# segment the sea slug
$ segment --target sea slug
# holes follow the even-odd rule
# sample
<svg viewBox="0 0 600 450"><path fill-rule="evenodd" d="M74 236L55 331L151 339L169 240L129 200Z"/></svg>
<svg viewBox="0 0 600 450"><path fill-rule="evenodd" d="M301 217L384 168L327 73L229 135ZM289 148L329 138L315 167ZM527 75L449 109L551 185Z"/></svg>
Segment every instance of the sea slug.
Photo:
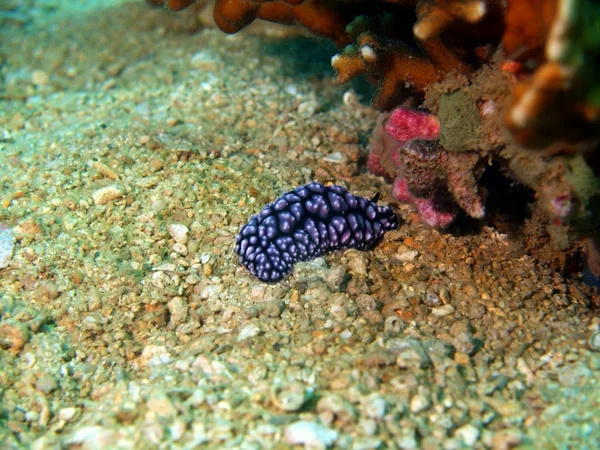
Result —
<svg viewBox="0 0 600 450"><path fill-rule="evenodd" d="M275 283L286 277L291 272L295 262L313 259L330 251L350 248L363 249L377 242L385 232L399 227L397 216L389 206L376 205L378 194L371 200L351 194L345 188L336 185L325 186L315 181L283 194L273 202L265 206L261 212L251 217L250 221L242 227L236 239L235 251L239 256L239 261L263 282Z"/></svg>

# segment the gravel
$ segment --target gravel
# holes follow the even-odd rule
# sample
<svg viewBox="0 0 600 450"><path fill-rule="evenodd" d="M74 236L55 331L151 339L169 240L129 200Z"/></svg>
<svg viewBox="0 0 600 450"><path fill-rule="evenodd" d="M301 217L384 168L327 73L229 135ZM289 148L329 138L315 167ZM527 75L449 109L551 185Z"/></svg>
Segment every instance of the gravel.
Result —
<svg viewBox="0 0 600 450"><path fill-rule="evenodd" d="M334 86L329 61L336 49L288 30L261 24L233 37L197 24L195 13L169 14L139 2L86 3L85 7L49 0L25 7L17 0L19 23L4 22L0 44L0 154L0 221L15 239L8 266L0 269L0 441L12 447L51 448L229 447L236 448L479 448L588 448L600 439L598 374L599 293L539 263L520 250L509 237L487 227L471 234L447 234L411 222L412 207L397 204L401 228L388 234L375 249L332 254L298 266L291 277L278 285L262 285L238 264L233 249L235 235L248 218L281 193L312 180L342 185L366 198L381 191L381 204L393 200L384 180L368 175L363 165L376 115L349 86Z"/></svg>

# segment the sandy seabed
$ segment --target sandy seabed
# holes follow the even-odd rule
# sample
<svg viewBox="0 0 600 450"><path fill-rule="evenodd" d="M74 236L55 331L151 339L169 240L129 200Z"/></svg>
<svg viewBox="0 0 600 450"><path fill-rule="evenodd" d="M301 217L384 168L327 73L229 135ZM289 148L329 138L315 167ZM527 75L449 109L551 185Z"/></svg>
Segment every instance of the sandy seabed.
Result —
<svg viewBox="0 0 600 450"><path fill-rule="evenodd" d="M594 449L600 441L600 325L598 293L525 255L509 237L485 226L468 233L443 233L419 225L410 206L396 205L402 223L373 250L337 252L298 266L290 277L278 285L263 285L238 264L232 248L239 226L279 194L311 180L339 184L366 198L379 191L384 205L392 201L389 184L366 173L365 160L376 114L350 86L333 86L329 58L336 50L321 41L284 33L247 31L230 37L211 27L196 29L192 13L176 15L150 8L142 2L76 2L8 0L0 6L0 229L16 238L8 266L0 271L0 442L2 448L244 448L460 449L469 448Z"/></svg>

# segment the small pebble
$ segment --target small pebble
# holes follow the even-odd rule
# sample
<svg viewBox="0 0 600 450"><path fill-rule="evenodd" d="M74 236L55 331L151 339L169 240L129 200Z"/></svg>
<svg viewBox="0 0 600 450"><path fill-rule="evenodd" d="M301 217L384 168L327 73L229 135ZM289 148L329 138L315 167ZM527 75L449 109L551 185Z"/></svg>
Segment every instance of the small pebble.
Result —
<svg viewBox="0 0 600 450"><path fill-rule="evenodd" d="M361 255L351 259L348 263L351 272L358 275L365 276L367 272L368 261L366 257Z"/></svg>
<svg viewBox="0 0 600 450"><path fill-rule="evenodd" d="M182 224L174 223L167 226L167 230L176 243L185 244L188 242L189 235L189 231L188 227Z"/></svg>
<svg viewBox="0 0 600 450"><path fill-rule="evenodd" d="M396 256L397 259L402 262L410 262L414 261L417 257L418 255L418 251L414 250L408 250L401 253L398 253Z"/></svg>
<svg viewBox="0 0 600 450"><path fill-rule="evenodd" d="M188 254L188 249L186 245L178 242L177 242L172 246L173 251L183 256L187 256Z"/></svg>
<svg viewBox="0 0 600 450"><path fill-rule="evenodd" d="M172 402L165 392L159 390L155 390L151 395L147 402L148 413L154 414L161 418L174 418L177 414L177 410Z"/></svg>
<svg viewBox="0 0 600 450"><path fill-rule="evenodd" d="M600 351L600 331L597 331L591 335L588 341L589 348L593 351Z"/></svg>
<svg viewBox="0 0 600 450"><path fill-rule="evenodd" d="M44 297L48 299L53 300L57 298L60 294L59 288L58 287L55 282L47 280L41 282L40 285Z"/></svg>
<svg viewBox="0 0 600 450"><path fill-rule="evenodd" d="M380 419L385 415L386 405L386 401L380 394L374 393L365 398L361 403L361 409L364 415L371 418L376 419Z"/></svg>
<svg viewBox="0 0 600 450"><path fill-rule="evenodd" d="M356 411L351 403L340 395L336 394L327 394L320 399L317 403L316 408L322 421L327 424L333 423L334 419L339 424L347 424L354 423L356 419Z"/></svg>
<svg viewBox="0 0 600 450"><path fill-rule="evenodd" d="M416 414L425 410L429 408L430 404L429 400L426 395L420 394L415 394L411 400L410 405L410 411Z"/></svg>
<svg viewBox="0 0 600 450"><path fill-rule="evenodd" d="M101 448L102 445L110 446L117 443L117 432L101 426L87 426L76 429L72 434L65 438L64 443L67 447L76 446L80 448L85 448L94 449Z"/></svg>
<svg viewBox="0 0 600 450"><path fill-rule="evenodd" d="M68 422L74 417L77 411L77 408L73 407L65 407L67 408L63 408L58 411L58 415L59 419Z"/></svg>
<svg viewBox="0 0 600 450"><path fill-rule="evenodd" d="M521 443L523 439L523 431L516 429L509 429L505 430L502 430L494 434L492 441L492 450L509 450L515 447Z"/></svg>
<svg viewBox="0 0 600 450"><path fill-rule="evenodd" d="M304 117L309 117L313 116L320 107L320 106L317 102L313 100L309 100L301 103L298 105L298 109L297 109L299 114Z"/></svg>
<svg viewBox="0 0 600 450"><path fill-rule="evenodd" d="M97 190L92 193L92 197L94 204L99 205L103 205L111 201L121 197L123 195L121 191L117 186L111 185Z"/></svg>
<svg viewBox="0 0 600 450"><path fill-rule="evenodd" d="M453 305L449 304L441 306L432 308L431 311L432 315L436 316L437 317L443 317L449 315L453 313L455 309Z"/></svg>
<svg viewBox="0 0 600 450"><path fill-rule="evenodd" d="M368 450L381 448L383 443L381 439L374 437L359 437L353 442L352 449L355 450Z"/></svg>
<svg viewBox="0 0 600 450"><path fill-rule="evenodd" d="M253 323L248 325L241 329L239 334L238 337L238 342L257 336L260 332L261 331L259 326Z"/></svg>
<svg viewBox="0 0 600 450"><path fill-rule="evenodd" d="M303 405L307 398L307 394L305 386L299 382L294 382L280 386L274 386L271 392L271 398L275 406L282 411L290 412L299 410Z"/></svg>
<svg viewBox="0 0 600 450"><path fill-rule="evenodd" d="M330 287L335 289L339 289L343 282L346 276L345 270L341 267L335 267L335 268L328 270L325 275L324 280Z"/></svg>
<svg viewBox="0 0 600 450"><path fill-rule="evenodd" d="M472 424L466 424L455 431L455 436L459 438L468 446L472 446L476 443L479 438L480 433L478 428Z"/></svg>
<svg viewBox="0 0 600 450"><path fill-rule="evenodd" d="M333 152L323 157L323 161L336 164L344 163L346 160L345 155L344 155L340 152Z"/></svg>
<svg viewBox="0 0 600 450"><path fill-rule="evenodd" d="M156 366L167 363L171 361L171 356L168 351L166 347L162 346L152 345L145 346L139 359L141 365L151 367Z"/></svg>
<svg viewBox="0 0 600 450"><path fill-rule="evenodd" d="M188 306L182 297L175 297L167 303L167 307L170 314L170 320L169 325L172 327L185 323L187 319L188 315Z"/></svg>
<svg viewBox="0 0 600 450"><path fill-rule="evenodd" d="M91 162L91 167L92 167L100 174L104 176L113 180L117 180L119 177L117 173L112 169L106 165L98 161L95 161Z"/></svg>
<svg viewBox="0 0 600 450"><path fill-rule="evenodd" d="M293 445L304 445L309 448L318 449L324 449L332 445L338 437L338 432L334 430L325 427L316 422L308 421L298 421L286 427L284 434L286 442Z"/></svg>
<svg viewBox="0 0 600 450"><path fill-rule="evenodd" d="M36 380L35 384L36 390L37 390L45 394L49 394L58 388L58 383L54 377L50 375L42 375Z"/></svg>
<svg viewBox="0 0 600 450"><path fill-rule="evenodd" d="M12 257L15 241L13 234L11 229L0 225L0 269L6 268L8 265Z"/></svg>
<svg viewBox="0 0 600 450"><path fill-rule="evenodd" d="M161 159L157 158L154 158L149 161L148 165L150 172L157 172L163 169L164 163Z"/></svg>
<svg viewBox="0 0 600 450"><path fill-rule="evenodd" d="M0 324L0 348L16 350L21 350L29 340L31 335L30 328L25 324L13 319L5 319Z"/></svg>
<svg viewBox="0 0 600 450"><path fill-rule="evenodd" d="M46 72L38 70L36 70L32 72L32 83L35 85L40 86L48 84L49 80L49 76Z"/></svg>

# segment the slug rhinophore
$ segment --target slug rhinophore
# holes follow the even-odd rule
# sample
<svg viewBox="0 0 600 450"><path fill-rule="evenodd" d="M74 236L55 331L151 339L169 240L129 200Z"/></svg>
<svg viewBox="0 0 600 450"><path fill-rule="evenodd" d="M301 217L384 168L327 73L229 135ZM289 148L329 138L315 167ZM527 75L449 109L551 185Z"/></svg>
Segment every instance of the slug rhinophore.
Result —
<svg viewBox="0 0 600 450"><path fill-rule="evenodd" d="M398 228L398 218L389 206L376 205L379 193L371 200L351 194L343 187L335 185L325 186L315 181L283 194L273 202L265 206L261 212L251 217L250 221L242 227L236 239L235 251L239 256L240 263L247 267L251 273L264 282L275 283L286 277L292 271L294 262L310 260L330 251L352 248L361 250L378 241L386 231Z"/></svg>

